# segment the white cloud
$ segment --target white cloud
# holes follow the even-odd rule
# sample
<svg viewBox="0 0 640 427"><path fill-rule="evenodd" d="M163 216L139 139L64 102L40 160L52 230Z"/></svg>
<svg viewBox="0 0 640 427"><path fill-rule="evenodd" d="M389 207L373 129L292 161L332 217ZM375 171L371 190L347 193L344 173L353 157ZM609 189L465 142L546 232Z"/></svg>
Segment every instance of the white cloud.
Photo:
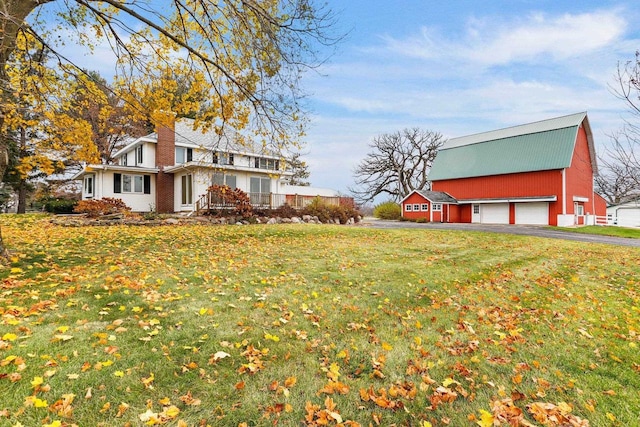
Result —
<svg viewBox="0 0 640 427"><path fill-rule="evenodd" d="M487 67L515 62L530 62L548 56L556 60L561 60L588 54L613 44L621 39L628 25L620 10L602 10L596 12L577 14L566 14L559 16L551 16L540 13L530 14L524 19L518 18L511 22L486 18L470 20L466 29L462 36L456 38L441 34L434 28L423 27L418 35L403 40L387 36L383 38L388 51L404 56L426 60L468 62Z"/></svg>
<svg viewBox="0 0 640 427"><path fill-rule="evenodd" d="M489 28L488 34L493 30L497 30L495 36L481 37L472 41L472 48L467 51L472 61L489 65L505 64L516 61L522 61L527 62L536 60L543 56L550 56L557 60L561 60L590 53L610 45L619 40L626 30L626 20L615 11L602 11L574 15L566 14L559 17L548 17L542 14L531 15L526 22L508 25L503 29Z"/></svg>

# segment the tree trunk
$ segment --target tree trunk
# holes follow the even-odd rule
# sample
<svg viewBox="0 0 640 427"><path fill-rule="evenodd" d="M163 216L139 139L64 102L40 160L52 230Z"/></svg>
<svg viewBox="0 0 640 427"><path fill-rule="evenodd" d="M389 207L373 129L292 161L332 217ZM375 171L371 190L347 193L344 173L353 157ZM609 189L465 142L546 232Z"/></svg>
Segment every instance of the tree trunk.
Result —
<svg viewBox="0 0 640 427"><path fill-rule="evenodd" d="M19 184L18 193L18 198L17 213L20 214L26 214L27 190L26 180L21 180Z"/></svg>
<svg viewBox="0 0 640 427"><path fill-rule="evenodd" d="M5 112L3 109L6 104L5 100L10 96L11 90L6 84L7 80L6 65L15 48L17 35L24 22L25 18L36 8L41 4L51 1L52 0L0 0L0 14L2 17L0 20L0 180L2 179L7 168L9 160L8 150L4 136L1 134L4 130L4 124ZM0 257L7 257L8 253L4 244L1 227L0 229Z"/></svg>

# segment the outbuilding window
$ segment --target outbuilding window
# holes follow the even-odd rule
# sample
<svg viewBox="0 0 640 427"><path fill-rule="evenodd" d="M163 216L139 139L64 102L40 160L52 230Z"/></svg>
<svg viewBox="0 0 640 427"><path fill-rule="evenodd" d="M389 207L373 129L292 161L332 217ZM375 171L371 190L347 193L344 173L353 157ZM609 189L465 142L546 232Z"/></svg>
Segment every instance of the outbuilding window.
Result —
<svg viewBox="0 0 640 427"><path fill-rule="evenodd" d="M421 206L421 210L424 211L428 211L429 209L429 205L425 203L426 204L422 204Z"/></svg>
<svg viewBox="0 0 640 427"><path fill-rule="evenodd" d="M414 204L413 206L413 210L416 211L420 211L420 205L418 204Z"/></svg>
<svg viewBox="0 0 640 427"><path fill-rule="evenodd" d="M433 203L432 209L434 212L438 212L442 211L442 204L438 203Z"/></svg>
<svg viewBox="0 0 640 427"><path fill-rule="evenodd" d="M412 209L413 205L409 204L406 204L405 207L405 211L409 212L413 210Z"/></svg>

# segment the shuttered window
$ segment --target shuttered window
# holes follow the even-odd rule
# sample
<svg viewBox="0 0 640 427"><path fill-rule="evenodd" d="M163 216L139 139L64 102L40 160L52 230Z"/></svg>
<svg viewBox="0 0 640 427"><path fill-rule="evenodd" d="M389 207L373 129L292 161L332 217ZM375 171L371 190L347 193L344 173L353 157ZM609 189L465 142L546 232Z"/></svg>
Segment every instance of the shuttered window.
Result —
<svg viewBox="0 0 640 427"><path fill-rule="evenodd" d="M150 175L135 175L114 173L114 188L113 192L117 194L126 193L151 194L151 179Z"/></svg>

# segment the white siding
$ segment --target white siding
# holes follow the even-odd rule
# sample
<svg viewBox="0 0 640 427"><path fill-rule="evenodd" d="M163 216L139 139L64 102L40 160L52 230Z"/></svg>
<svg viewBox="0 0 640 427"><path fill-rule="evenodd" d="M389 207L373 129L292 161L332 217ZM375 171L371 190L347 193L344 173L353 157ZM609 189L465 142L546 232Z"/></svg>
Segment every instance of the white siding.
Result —
<svg viewBox="0 0 640 427"><path fill-rule="evenodd" d="M133 174L128 172L115 171L106 171L101 173L96 173L95 194L93 199L110 198L121 199L127 206L131 208L133 212L147 212L155 208L156 174L146 174L150 176L150 194L128 193L114 193L114 173L120 173Z"/></svg>

